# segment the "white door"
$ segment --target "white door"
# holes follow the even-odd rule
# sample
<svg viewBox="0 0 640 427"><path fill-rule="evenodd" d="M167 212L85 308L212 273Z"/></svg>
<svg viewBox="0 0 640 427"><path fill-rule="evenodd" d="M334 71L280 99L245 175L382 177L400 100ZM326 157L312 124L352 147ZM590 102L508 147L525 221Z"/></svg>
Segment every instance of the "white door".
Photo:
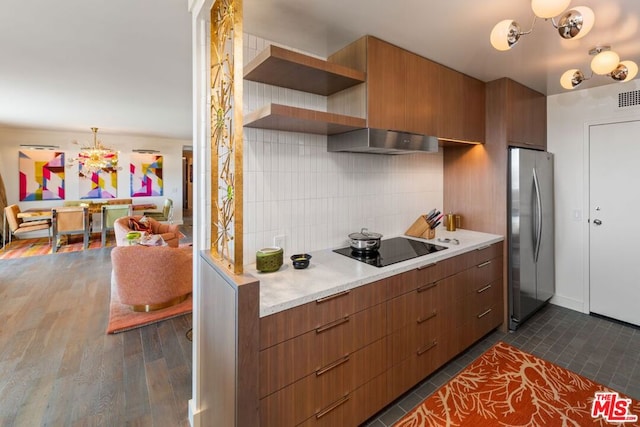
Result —
<svg viewBox="0 0 640 427"><path fill-rule="evenodd" d="M590 149L589 157L590 171L589 254L590 258L590 308L591 312L634 324L640 326L640 121L625 122L590 126Z"/></svg>

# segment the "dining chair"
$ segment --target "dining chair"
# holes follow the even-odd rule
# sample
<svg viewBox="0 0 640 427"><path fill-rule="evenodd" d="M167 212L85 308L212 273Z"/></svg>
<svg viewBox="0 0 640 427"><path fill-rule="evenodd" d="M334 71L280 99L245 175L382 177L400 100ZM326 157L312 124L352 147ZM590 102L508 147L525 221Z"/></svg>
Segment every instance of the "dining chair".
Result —
<svg viewBox="0 0 640 427"><path fill-rule="evenodd" d="M4 217L5 223L8 223L9 227L9 245L10 245L13 237L19 237L27 233L47 229L50 243L51 241L51 223L49 219L45 220L25 221L21 218L18 217L20 210L19 206L15 204L4 207ZM4 235L3 238L3 244L2 248L4 249Z"/></svg>
<svg viewBox="0 0 640 427"><path fill-rule="evenodd" d="M164 204L162 211L144 211L143 215L154 219L161 222L167 222L171 224L173 223L173 203L172 199L166 198Z"/></svg>
<svg viewBox="0 0 640 427"><path fill-rule="evenodd" d="M52 246L52 253L55 253L61 244L60 239L61 235L83 234L84 249L88 249L90 237L89 231L90 229L90 218L87 206L79 207L64 207L52 208L52 222L54 243Z"/></svg>
<svg viewBox="0 0 640 427"><path fill-rule="evenodd" d="M118 218L132 216L132 204L123 204L121 205L102 205L101 218L102 227L101 238L101 244L104 248L106 244L107 232L110 230L114 230L114 223Z"/></svg>

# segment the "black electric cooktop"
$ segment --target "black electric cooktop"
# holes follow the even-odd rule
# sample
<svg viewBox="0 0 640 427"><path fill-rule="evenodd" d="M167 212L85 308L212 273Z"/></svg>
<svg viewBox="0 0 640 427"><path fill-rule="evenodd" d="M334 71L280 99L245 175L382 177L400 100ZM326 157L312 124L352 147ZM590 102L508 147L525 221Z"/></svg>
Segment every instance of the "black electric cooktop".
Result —
<svg viewBox="0 0 640 427"><path fill-rule="evenodd" d="M380 248L375 252L363 252L351 250L351 246L333 250L335 252L356 260L378 267L384 267L389 265L447 249L446 247L423 242L402 237L396 237L381 241Z"/></svg>

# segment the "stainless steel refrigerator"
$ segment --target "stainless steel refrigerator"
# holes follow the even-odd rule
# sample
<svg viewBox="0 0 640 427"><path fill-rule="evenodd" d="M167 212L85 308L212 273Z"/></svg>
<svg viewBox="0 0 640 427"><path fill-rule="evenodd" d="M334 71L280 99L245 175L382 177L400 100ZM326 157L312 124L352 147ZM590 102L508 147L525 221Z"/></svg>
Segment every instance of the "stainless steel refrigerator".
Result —
<svg viewBox="0 0 640 427"><path fill-rule="evenodd" d="M547 152L520 148L509 148L508 203L508 271L509 329L514 330L539 309L555 294L554 236L553 154Z"/></svg>

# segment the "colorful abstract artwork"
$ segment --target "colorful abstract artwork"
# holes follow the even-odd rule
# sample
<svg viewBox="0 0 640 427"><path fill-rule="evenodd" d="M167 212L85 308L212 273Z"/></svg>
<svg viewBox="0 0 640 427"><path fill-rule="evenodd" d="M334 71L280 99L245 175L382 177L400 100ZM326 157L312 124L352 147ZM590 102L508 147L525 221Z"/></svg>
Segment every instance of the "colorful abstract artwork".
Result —
<svg viewBox="0 0 640 427"><path fill-rule="evenodd" d="M130 177L131 197L158 196L163 196L163 155L143 154L132 153L130 163Z"/></svg>
<svg viewBox="0 0 640 427"><path fill-rule="evenodd" d="M83 172L81 165L79 165L79 193L81 199L102 199L117 198L117 171L114 169L101 170L97 172Z"/></svg>
<svg viewBox="0 0 640 427"><path fill-rule="evenodd" d="M44 150L25 150L19 152L19 201L48 200L63 200L65 197L65 171L64 152Z"/></svg>

